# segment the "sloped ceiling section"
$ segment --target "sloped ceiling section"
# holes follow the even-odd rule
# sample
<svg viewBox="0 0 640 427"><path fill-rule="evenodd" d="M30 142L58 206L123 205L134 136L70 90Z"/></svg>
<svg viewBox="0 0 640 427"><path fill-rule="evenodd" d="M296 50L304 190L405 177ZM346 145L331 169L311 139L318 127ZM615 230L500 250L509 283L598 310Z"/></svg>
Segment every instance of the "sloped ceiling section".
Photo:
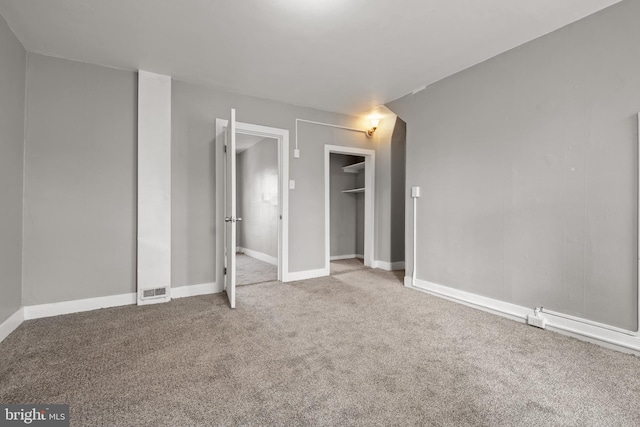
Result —
<svg viewBox="0 0 640 427"><path fill-rule="evenodd" d="M173 76L178 79L284 102L342 113L359 114L561 27L613 4L620 0L271 0L0 0L0 12L28 51L125 69L143 69Z"/></svg>

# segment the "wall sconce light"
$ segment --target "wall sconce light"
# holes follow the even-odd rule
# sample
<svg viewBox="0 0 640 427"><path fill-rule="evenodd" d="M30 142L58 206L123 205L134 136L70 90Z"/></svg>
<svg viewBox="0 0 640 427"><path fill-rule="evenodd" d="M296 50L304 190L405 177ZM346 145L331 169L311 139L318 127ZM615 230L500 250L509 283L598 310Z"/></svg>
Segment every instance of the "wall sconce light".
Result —
<svg viewBox="0 0 640 427"><path fill-rule="evenodd" d="M380 120L376 118L372 118L371 120L370 118L371 126L372 126L368 131L367 129L366 133L368 137L372 137L377 128L379 124Z"/></svg>

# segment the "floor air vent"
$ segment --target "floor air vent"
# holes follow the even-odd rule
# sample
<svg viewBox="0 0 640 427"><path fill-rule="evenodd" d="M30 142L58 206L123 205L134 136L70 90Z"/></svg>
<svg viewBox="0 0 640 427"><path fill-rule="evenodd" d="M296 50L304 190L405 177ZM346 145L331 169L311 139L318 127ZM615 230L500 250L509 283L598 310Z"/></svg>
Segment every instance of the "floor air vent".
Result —
<svg viewBox="0 0 640 427"><path fill-rule="evenodd" d="M162 297L166 296L167 292L167 288L163 287L164 288L157 288L153 289L143 290L143 294L142 298L145 299L151 298Z"/></svg>

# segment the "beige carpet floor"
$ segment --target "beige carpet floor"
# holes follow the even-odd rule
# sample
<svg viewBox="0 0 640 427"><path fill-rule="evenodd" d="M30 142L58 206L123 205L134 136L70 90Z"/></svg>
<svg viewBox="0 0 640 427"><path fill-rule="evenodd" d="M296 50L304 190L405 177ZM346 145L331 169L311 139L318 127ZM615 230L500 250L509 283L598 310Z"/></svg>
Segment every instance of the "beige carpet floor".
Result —
<svg viewBox="0 0 640 427"><path fill-rule="evenodd" d="M238 288L237 308L230 311L224 294L179 299L166 304L141 307L128 306L25 322L0 345L0 403L70 403L72 426L336 425L531 426L640 426L640 359L547 331L540 330L402 287L400 274L354 267L349 261L340 263L334 276L290 283L270 282Z"/></svg>
<svg viewBox="0 0 640 427"><path fill-rule="evenodd" d="M276 281L278 277L278 267L276 266L241 253L236 253L236 285L243 285L254 284L269 281Z"/></svg>
<svg viewBox="0 0 640 427"><path fill-rule="evenodd" d="M365 268L363 260L355 258L350 259L335 261L330 262L330 274L335 275L360 270Z"/></svg>

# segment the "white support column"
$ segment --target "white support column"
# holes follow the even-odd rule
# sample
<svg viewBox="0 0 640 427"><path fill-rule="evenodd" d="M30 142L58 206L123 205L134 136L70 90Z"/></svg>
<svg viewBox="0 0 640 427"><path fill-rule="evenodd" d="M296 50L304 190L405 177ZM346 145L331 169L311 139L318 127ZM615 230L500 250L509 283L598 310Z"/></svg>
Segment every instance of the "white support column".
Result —
<svg viewBox="0 0 640 427"><path fill-rule="evenodd" d="M171 295L171 112L171 77L152 73L140 70L138 76L138 164L137 245L137 301L139 305L168 302Z"/></svg>

